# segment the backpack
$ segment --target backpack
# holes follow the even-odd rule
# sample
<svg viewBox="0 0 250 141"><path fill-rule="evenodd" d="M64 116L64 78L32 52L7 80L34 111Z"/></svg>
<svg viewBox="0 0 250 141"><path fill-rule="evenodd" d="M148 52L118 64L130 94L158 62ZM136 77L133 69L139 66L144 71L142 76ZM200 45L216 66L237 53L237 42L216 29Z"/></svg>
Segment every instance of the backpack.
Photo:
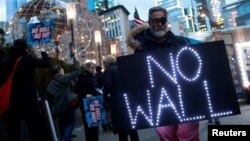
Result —
<svg viewBox="0 0 250 141"><path fill-rule="evenodd" d="M10 75L4 84L1 86L0 91L0 115L3 115L7 110L9 106L10 97L11 93L12 79L14 75L16 68L19 62L22 57L19 57L16 61L16 62Z"/></svg>

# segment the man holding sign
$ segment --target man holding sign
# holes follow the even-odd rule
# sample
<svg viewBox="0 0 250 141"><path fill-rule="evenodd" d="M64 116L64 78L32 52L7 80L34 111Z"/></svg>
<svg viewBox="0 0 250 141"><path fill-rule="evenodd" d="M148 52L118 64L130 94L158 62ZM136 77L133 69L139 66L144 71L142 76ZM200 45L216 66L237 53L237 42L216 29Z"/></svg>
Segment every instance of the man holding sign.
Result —
<svg viewBox="0 0 250 141"><path fill-rule="evenodd" d="M128 41L128 46L132 48L132 50L133 48L135 53L158 49L162 48L177 47L179 48L192 43L198 43L197 41L188 39L183 37L179 37L175 36L172 32L168 30L167 25L167 17L168 15L167 10L161 7L154 7L149 9L149 27L146 25L140 26L132 30L129 37L128 38L127 43ZM160 137L161 141L199 141L199 123L197 122L193 122L191 123L187 123L175 125L159 127L155 128L157 132Z"/></svg>

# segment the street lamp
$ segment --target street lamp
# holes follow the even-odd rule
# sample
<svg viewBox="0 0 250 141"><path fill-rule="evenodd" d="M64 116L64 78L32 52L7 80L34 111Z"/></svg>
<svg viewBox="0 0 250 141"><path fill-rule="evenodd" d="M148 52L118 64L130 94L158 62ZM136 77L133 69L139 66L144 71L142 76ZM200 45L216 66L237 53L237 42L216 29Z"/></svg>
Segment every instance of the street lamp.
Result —
<svg viewBox="0 0 250 141"><path fill-rule="evenodd" d="M101 65L101 55L100 48L102 41L101 32L98 30L97 29L94 33L95 38L95 42L98 48L99 62L100 67Z"/></svg>
<svg viewBox="0 0 250 141"><path fill-rule="evenodd" d="M114 44L111 44L110 50L112 55L116 56L117 52L116 44L112 43Z"/></svg>
<svg viewBox="0 0 250 141"><path fill-rule="evenodd" d="M67 15L67 19L70 23L71 29L71 37L70 52L70 58L74 52L75 47L74 38L74 32L73 21L76 17L76 10L75 3L67 3L66 5Z"/></svg>

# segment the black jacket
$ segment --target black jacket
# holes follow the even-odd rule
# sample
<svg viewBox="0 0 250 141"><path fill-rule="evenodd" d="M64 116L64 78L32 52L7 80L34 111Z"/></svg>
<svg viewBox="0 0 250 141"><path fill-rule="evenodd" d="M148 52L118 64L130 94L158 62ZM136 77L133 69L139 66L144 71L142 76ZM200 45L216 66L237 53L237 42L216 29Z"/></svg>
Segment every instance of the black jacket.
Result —
<svg viewBox="0 0 250 141"><path fill-rule="evenodd" d="M122 114L121 112L123 112L127 111L126 106L123 102L121 102L120 98L122 98L121 85L119 76L118 67L116 63L112 63L114 64L111 64L105 69L103 77L104 77L104 96L107 96L105 95L110 94L111 98L111 107L112 117L112 122L114 129L119 131L121 130L125 130L121 127L124 127L127 123L128 124L126 120L123 119L128 119L128 117L125 118L126 114ZM119 122L119 123L124 125L124 126L118 127L117 124L118 120Z"/></svg>
<svg viewBox="0 0 250 141"><path fill-rule="evenodd" d="M50 67L50 64L51 60L45 52L42 52L41 55L42 55L42 59L38 59L33 57L32 56L27 54L23 56L18 65L12 81L12 87L11 91L10 104L9 108L7 112L7 116L14 116L29 117L33 115L34 114L39 114L39 110L37 93L37 89L34 78L34 72L36 68L45 68ZM7 58L0 62L0 86L6 81L12 70L18 56Z"/></svg>
<svg viewBox="0 0 250 141"><path fill-rule="evenodd" d="M184 45L187 45L191 43L191 41L190 39L179 36L176 36L170 31L169 30L165 36L165 40L164 40L160 42L155 41L150 32L149 29L148 29L143 32L140 33L136 36L135 37L140 43L142 48L139 50L135 50L135 53L145 51L153 50L157 48L163 48L176 47L180 47Z"/></svg>
<svg viewBox="0 0 250 141"><path fill-rule="evenodd" d="M200 43L200 41L180 36L178 36L174 35L171 31L167 31L167 32L164 38L160 41L156 41L154 37L153 37L151 33L148 25L141 25L143 26L139 26L133 29L132 30L129 35L126 41L128 46L129 47L133 49L135 54L136 53L146 51L163 48L174 47L181 47L185 45L192 44Z"/></svg>
<svg viewBox="0 0 250 141"><path fill-rule="evenodd" d="M97 96L101 94L97 92L99 91L96 91L96 88L98 88L98 83L95 76L86 70L84 72L79 75L75 86L75 92L77 93L78 97L80 100L81 102L82 100L82 99L86 97L87 94L92 94L93 96Z"/></svg>

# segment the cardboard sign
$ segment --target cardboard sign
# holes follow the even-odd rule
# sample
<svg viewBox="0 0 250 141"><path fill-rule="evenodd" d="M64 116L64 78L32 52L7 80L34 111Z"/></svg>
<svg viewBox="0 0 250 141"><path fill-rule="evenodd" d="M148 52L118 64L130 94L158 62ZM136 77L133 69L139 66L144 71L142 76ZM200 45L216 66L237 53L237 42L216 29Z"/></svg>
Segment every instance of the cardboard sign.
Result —
<svg viewBox="0 0 250 141"><path fill-rule="evenodd" d="M91 127L93 127L101 125L107 123L106 114L104 107L104 104L103 97L101 94L100 96L96 96L91 99L87 98L84 98L83 100L83 104L86 118L88 126Z"/></svg>
<svg viewBox="0 0 250 141"><path fill-rule="evenodd" d="M159 49L152 51L144 52L133 55L118 57L118 66L122 90L120 95L116 99L116 109L126 107L124 111L115 111L111 114L124 114L125 119L117 119L118 125L123 126L122 120L126 120L128 124L122 128L131 129L139 129L156 127L161 126L205 120L211 118L231 116L233 115L240 114L240 111L232 78L224 42L222 41L204 43L181 47L183 48L171 48Z"/></svg>
<svg viewBox="0 0 250 141"><path fill-rule="evenodd" d="M53 36L52 32L53 34L53 29L54 25L52 21L43 21L45 22L36 23L32 23L28 24L27 33L27 39L28 44L32 45L36 45L40 43L44 43L51 42L49 41L53 38L52 34Z"/></svg>

